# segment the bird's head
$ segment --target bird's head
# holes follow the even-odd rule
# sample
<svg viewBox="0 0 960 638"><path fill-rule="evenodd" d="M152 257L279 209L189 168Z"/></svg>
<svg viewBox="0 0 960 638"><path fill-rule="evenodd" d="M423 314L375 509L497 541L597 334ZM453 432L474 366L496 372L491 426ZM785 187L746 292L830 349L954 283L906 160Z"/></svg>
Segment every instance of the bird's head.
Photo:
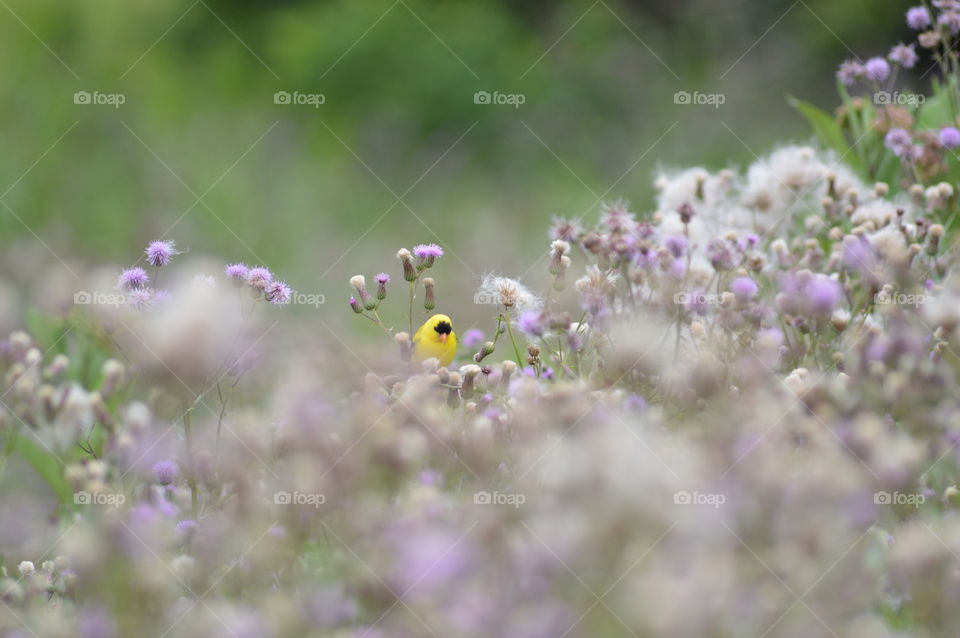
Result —
<svg viewBox="0 0 960 638"><path fill-rule="evenodd" d="M430 318L429 324L431 327L437 340L442 343L446 343L449 336L453 331L452 326L452 322L448 316L440 314L437 314Z"/></svg>

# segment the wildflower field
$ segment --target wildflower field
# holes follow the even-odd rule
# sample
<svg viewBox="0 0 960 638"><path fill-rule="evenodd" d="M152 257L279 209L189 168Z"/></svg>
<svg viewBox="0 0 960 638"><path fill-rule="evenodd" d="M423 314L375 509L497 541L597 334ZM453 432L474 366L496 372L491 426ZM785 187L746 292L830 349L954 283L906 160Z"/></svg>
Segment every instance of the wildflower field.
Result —
<svg viewBox="0 0 960 638"><path fill-rule="evenodd" d="M229 3L204 0L165 8L130 2L101 14L85 7L0 0L0 33L12 48L2 86L13 144L0 166L0 352L0 638L207 638L944 637L960 632L960 0L893 2L692 3L690 12L640 2L511 6L507 3ZM734 37L714 41L709 6ZM693 53L697 46L716 46L713 62Z"/></svg>

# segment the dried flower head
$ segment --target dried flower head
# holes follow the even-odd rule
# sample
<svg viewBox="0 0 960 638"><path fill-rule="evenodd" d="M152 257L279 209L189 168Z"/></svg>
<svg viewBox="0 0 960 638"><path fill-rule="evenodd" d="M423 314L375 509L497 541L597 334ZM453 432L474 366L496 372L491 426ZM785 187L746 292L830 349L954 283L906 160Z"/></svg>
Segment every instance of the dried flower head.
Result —
<svg viewBox="0 0 960 638"><path fill-rule="evenodd" d="M409 282L415 281L418 277L418 273L413 261L411 252L405 248L401 248L397 253L397 257L401 262L404 274L404 279Z"/></svg>
<svg viewBox="0 0 960 638"><path fill-rule="evenodd" d="M535 306L539 303L538 298L528 289L516 280L509 278L488 273L483 279L476 294L478 303L498 304L508 308L516 308L521 310Z"/></svg>

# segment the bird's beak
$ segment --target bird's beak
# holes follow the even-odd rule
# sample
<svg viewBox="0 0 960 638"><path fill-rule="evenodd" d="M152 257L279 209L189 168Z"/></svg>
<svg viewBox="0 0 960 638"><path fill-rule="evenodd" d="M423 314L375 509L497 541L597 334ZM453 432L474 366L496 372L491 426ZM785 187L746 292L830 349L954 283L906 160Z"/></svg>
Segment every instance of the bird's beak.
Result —
<svg viewBox="0 0 960 638"><path fill-rule="evenodd" d="M445 344L449 335L446 333L440 333L439 336L440 342Z"/></svg>

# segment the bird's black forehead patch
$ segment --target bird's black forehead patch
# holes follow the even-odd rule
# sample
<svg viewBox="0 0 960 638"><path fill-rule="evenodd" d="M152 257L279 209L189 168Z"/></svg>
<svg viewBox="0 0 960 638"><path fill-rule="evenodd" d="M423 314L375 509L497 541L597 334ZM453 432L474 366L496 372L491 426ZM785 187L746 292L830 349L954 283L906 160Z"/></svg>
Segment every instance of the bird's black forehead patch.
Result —
<svg viewBox="0 0 960 638"><path fill-rule="evenodd" d="M452 327L450 323L446 321L440 321L434 328L437 333L442 334L450 334L452 331Z"/></svg>

